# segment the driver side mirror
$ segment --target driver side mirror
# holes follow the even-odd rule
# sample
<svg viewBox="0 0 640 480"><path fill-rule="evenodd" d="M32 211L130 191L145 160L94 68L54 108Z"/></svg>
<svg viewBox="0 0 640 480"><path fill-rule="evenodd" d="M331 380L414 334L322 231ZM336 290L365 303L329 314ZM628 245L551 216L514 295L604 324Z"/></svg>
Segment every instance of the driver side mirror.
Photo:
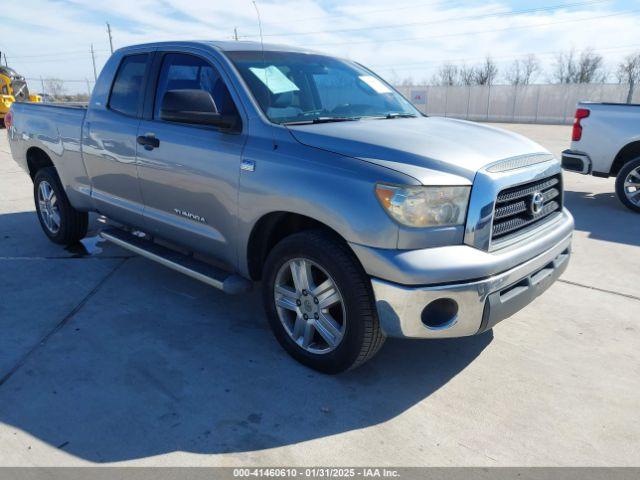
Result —
<svg viewBox="0 0 640 480"><path fill-rule="evenodd" d="M215 126L220 128L229 129L234 128L238 119L234 116L226 116L219 113L214 100L210 93L204 90L196 89L186 89L182 90L170 90L166 92L162 100L160 112L160 118L165 121L190 124Z"/></svg>

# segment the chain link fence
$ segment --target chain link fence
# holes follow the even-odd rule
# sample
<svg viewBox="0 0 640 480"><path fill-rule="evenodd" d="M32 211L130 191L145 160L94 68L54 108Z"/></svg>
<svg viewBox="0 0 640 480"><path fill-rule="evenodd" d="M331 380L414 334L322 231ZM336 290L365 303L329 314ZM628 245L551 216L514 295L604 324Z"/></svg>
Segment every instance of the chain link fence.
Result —
<svg viewBox="0 0 640 480"><path fill-rule="evenodd" d="M625 103L629 90L629 85L623 84L550 84L542 85L440 86L402 86L396 87L425 114L478 121L555 124L572 124L576 105L580 101ZM634 93L631 103L640 103L640 87Z"/></svg>

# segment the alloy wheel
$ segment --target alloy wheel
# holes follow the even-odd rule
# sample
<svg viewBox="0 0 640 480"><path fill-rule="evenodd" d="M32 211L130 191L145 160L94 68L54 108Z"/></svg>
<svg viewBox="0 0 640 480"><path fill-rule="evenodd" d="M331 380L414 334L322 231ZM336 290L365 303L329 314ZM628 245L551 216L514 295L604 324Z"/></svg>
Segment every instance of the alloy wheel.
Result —
<svg viewBox="0 0 640 480"><path fill-rule="evenodd" d="M625 195L630 202L635 205L640 207L640 166L632 170L631 170L625 179L624 184L624 191Z"/></svg>
<svg viewBox="0 0 640 480"><path fill-rule="evenodd" d="M59 232L61 223L61 217L56 194L49 182L42 180L38 187L38 209L40 217L47 229L51 234L55 235Z"/></svg>
<svg viewBox="0 0 640 480"><path fill-rule="evenodd" d="M335 281L322 267L307 258L295 258L284 263L277 273L274 288L275 304L279 319L290 337L297 345L306 351L316 354L324 354L336 349L344 337L346 324L346 314L344 301Z"/></svg>

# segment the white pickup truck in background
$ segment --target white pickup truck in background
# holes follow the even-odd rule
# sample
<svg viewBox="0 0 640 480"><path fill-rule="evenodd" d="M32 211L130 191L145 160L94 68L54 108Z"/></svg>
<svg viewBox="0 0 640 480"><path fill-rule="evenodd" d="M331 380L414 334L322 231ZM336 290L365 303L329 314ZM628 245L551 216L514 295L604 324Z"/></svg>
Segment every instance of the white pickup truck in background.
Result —
<svg viewBox="0 0 640 480"><path fill-rule="evenodd" d="M607 178L612 176L616 177L616 193L620 201L631 210L640 213L640 105L624 104L579 102L573 127L571 148L562 152L562 165L565 170Z"/></svg>

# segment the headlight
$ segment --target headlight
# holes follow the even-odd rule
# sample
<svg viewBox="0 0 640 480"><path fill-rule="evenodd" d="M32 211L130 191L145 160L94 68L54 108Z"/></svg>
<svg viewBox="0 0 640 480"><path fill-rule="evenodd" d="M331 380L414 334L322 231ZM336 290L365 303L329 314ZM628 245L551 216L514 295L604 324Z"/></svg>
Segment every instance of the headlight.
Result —
<svg viewBox="0 0 640 480"><path fill-rule="evenodd" d="M404 225L412 227L451 226L464 224L470 192L470 187L466 186L397 186L378 184L376 188L376 195L383 207L395 220Z"/></svg>

